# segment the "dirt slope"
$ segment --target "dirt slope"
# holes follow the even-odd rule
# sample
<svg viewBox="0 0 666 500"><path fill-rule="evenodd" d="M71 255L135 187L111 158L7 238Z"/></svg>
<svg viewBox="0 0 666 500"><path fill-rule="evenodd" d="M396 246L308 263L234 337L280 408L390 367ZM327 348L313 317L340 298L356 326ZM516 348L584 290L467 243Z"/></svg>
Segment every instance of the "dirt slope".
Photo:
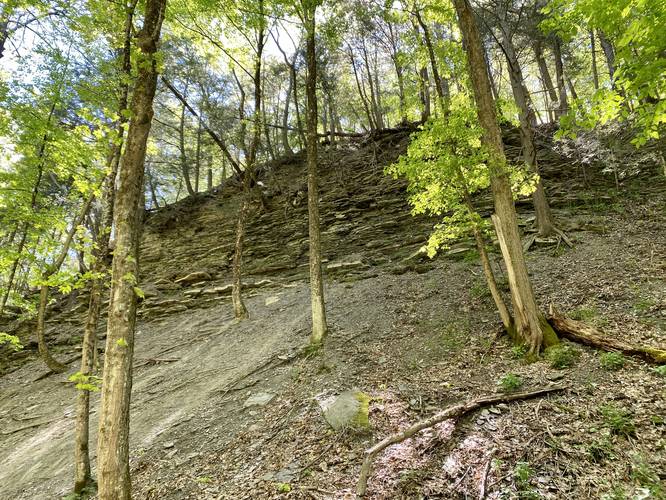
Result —
<svg viewBox="0 0 666 500"><path fill-rule="evenodd" d="M405 148L408 131L322 155L322 205L331 337L322 355L306 358L295 355L307 342L309 323L307 272L306 208L298 199L304 176L298 159L263 172L269 210L256 211L250 225L247 257L251 320L236 324L231 318L228 282L237 188L230 184L198 200L188 200L149 217L142 246L143 287L147 295L138 324L132 411L132 465L136 498L347 498L351 493L365 447L390 431L467 397L497 391L497 380L507 373L517 373L526 388L559 381L572 387L563 395L482 413L462 422L456 432L450 422L383 455L369 486L372 498L463 498L476 495L486 470L489 498L523 498L537 493L546 498L598 498L620 486L629 494L660 494L655 486L666 468L663 379L642 363L631 360L617 373L602 369L598 353L578 347L574 366L557 371L544 362L525 364L504 340L492 342L499 323L483 286L479 265L464 241L445 257L430 262L416 253L433 221L409 215L402 183L382 176L383 167ZM577 247L538 247L528 259L540 301L553 302L605 328L609 334L647 343L666 343L666 249L664 182L657 176L624 182L622 193L614 194L607 179L597 173L595 190L583 189L575 168L554 164L545 171L556 212ZM63 375L44 377L43 365L26 353L23 365L0 379L0 498L55 499L71 488L74 390ZM322 420L317 401L355 386L371 394L371 435L333 434ZM60 302L53 309L49 336L60 359L74 358L85 303L85 296ZM626 436L612 432L601 408L628 409L635 431ZM265 392L276 396L265 406L243 408L248 397ZM197 279L178 281L194 271ZM526 228L531 215L525 209L523 218Z"/></svg>

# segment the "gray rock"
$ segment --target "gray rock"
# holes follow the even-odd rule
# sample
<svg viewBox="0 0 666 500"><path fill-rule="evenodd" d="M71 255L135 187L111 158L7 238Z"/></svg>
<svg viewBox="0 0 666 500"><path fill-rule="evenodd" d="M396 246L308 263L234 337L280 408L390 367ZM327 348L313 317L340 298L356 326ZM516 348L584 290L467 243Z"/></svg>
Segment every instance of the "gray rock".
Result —
<svg viewBox="0 0 666 500"><path fill-rule="evenodd" d="M246 408L257 406L262 407L268 404L276 395L273 393L260 392L252 395L244 402L243 407Z"/></svg>
<svg viewBox="0 0 666 500"><path fill-rule="evenodd" d="M199 281L209 281L212 279L209 273L202 271L196 271L175 280L175 283L180 284L186 284L193 283Z"/></svg>
<svg viewBox="0 0 666 500"><path fill-rule="evenodd" d="M365 393L355 390L350 390L341 394L330 404L323 408L323 415L328 424L335 430L340 430L346 428L354 428L361 429L369 427L368 414L370 397Z"/></svg>

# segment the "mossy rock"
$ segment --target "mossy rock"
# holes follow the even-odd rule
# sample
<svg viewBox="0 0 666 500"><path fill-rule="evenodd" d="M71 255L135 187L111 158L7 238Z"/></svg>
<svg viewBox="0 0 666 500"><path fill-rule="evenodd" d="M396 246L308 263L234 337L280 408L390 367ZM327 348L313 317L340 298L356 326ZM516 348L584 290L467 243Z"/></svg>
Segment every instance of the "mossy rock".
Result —
<svg viewBox="0 0 666 500"><path fill-rule="evenodd" d="M371 398L366 394L357 390L350 390L342 393L324 410L323 414L325 419L334 430L340 430L348 428L355 430L364 430L369 428L369 403Z"/></svg>

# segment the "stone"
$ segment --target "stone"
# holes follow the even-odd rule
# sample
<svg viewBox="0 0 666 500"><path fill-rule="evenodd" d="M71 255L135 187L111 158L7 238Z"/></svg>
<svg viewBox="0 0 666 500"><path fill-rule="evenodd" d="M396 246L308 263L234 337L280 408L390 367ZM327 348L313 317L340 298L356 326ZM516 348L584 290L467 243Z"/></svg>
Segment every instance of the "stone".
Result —
<svg viewBox="0 0 666 500"><path fill-rule="evenodd" d="M280 297L276 296L269 296L271 297L267 297L265 301L265 305L268 306L276 303L280 301Z"/></svg>
<svg viewBox="0 0 666 500"><path fill-rule="evenodd" d="M365 429L369 427L369 422L368 418L370 397L366 394L357 390L350 390L342 393L331 403L327 405L323 408L323 415L328 424L335 430L339 430L347 428L358 429Z"/></svg>
<svg viewBox="0 0 666 500"><path fill-rule="evenodd" d="M266 406L276 395L273 393L260 392L250 396L243 404L243 408L247 408L256 406L261 407Z"/></svg>
<svg viewBox="0 0 666 500"><path fill-rule="evenodd" d="M326 270L331 272L362 268L367 266L360 260L348 262L337 262L331 263L326 266Z"/></svg>
<svg viewBox="0 0 666 500"><path fill-rule="evenodd" d="M199 281L209 281L212 279L209 273L202 271L195 271L183 277L176 279L174 283L181 284L186 284L193 283Z"/></svg>

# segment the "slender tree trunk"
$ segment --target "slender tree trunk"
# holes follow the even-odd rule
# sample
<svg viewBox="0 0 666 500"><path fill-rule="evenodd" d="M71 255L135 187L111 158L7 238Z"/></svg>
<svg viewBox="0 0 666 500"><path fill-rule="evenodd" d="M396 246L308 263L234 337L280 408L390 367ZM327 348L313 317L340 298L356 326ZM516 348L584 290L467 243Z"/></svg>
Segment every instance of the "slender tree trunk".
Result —
<svg viewBox="0 0 666 500"><path fill-rule="evenodd" d="M486 65L488 69L488 76L494 100L496 101L499 99L499 95L497 87L494 78L490 61L487 50L484 45L484 58Z"/></svg>
<svg viewBox="0 0 666 500"><path fill-rule="evenodd" d="M546 100L548 112L552 119L552 114L553 103L558 103L558 96L553 83L546 61L543 54L543 48L541 40L536 40L533 44L533 49L539 70L542 82L546 90L549 99L544 99Z"/></svg>
<svg viewBox="0 0 666 500"><path fill-rule="evenodd" d="M210 158L208 159L207 178L207 191L211 191L213 187L213 176L212 163L212 159Z"/></svg>
<svg viewBox="0 0 666 500"><path fill-rule="evenodd" d="M181 111L179 129L179 147L180 155L181 171L186 188L189 195L193 196L196 194L191 183L188 160L186 155L185 142L185 118L186 108L183 104Z"/></svg>
<svg viewBox="0 0 666 500"><path fill-rule="evenodd" d="M555 60L556 75L559 98L559 103L555 115L557 119L567 113L569 108L565 83L564 71L561 50L561 40L556 36L553 43L553 53Z"/></svg>
<svg viewBox="0 0 666 500"><path fill-rule="evenodd" d="M424 39L430 60L433 77L437 94L439 98L440 107L445 115L448 109L449 97L450 99L448 86L444 81L440 75L431 35L429 30L422 17L418 9L415 9L414 13L423 32Z"/></svg>
<svg viewBox="0 0 666 500"><path fill-rule="evenodd" d="M284 111L282 117L281 140L285 156L292 157L294 153L289 143L288 129L289 121L289 112L291 97L295 82L294 81L295 76L289 67L289 82L285 100Z"/></svg>
<svg viewBox="0 0 666 500"><path fill-rule="evenodd" d="M38 310L36 335L37 339L39 353L45 363L50 370L55 373L62 373L67 367L56 360L50 353L45 338L45 322L46 308L48 304L49 286L46 282L49 278L59 271L68 255L71 244L78 228L82 224L86 217L94 200L94 196L90 196L83 206L79 215L72 221L72 225L67 233L61 249L60 253L53 263L43 272L41 278L42 282L40 290L40 298Z"/></svg>
<svg viewBox="0 0 666 500"><path fill-rule="evenodd" d="M482 139L489 152L489 164L494 203L496 213L492 216L507 270L513 306L514 319L518 336L528 345L531 353L536 354L545 345L556 342L557 338L552 329L545 329L546 323L537 306L521 245L515 209L501 135L483 54L483 47L474 15L467 0L454 0L454 5L457 13L467 55L469 69L477 107L478 116L483 132Z"/></svg>
<svg viewBox="0 0 666 500"><path fill-rule="evenodd" d="M103 204L101 221L97 236L92 269L94 277L91 283L89 305L82 343L82 352L80 373L84 381L94 373L97 363L97 331L100 315L105 280L101 277L108 272L109 243L113 220L113 209L115 193L115 182L117 177L126 122L129 88L127 81L131 72L131 40L133 21L137 0L132 1L126 15L120 78L126 82L121 85L121 91L118 107L120 116L116 129L119 141L111 143L108 161L110 170L103 187L102 200ZM93 481L91 473L89 443L89 421L90 391L83 389L77 392L77 411L75 431L75 478L74 493L79 494L92 485ZM159 208L151 178L149 179L154 205Z"/></svg>
<svg viewBox="0 0 666 500"><path fill-rule="evenodd" d="M197 130L195 155L196 159L195 165L194 188L194 192L197 193L199 192L199 188L201 169L201 136L202 128L201 117L199 117L197 121L198 123Z"/></svg>
<svg viewBox="0 0 666 500"><path fill-rule="evenodd" d="M431 114L430 84L428 71L426 67L422 67L419 72L420 98L422 105L421 122L425 123L429 118Z"/></svg>
<svg viewBox="0 0 666 500"><path fill-rule="evenodd" d="M293 92L294 108L296 116L296 120L298 131L298 136L301 142L301 149L305 147L306 141L305 133L302 121L300 109L300 105L298 97L298 84L297 75L294 62L290 65L290 70L294 83Z"/></svg>
<svg viewBox="0 0 666 500"><path fill-rule="evenodd" d="M27 241L29 229L29 223L25 221L21 233L21 238L17 250L17 257L13 262L7 282L7 287L0 303L0 318L5 310L4 309L9 298L18 267L21 260L21 256ZM44 156L49 138L48 133L44 133L37 156L38 161L37 168L37 176L31 194L30 208L34 213L37 209L37 201L40 185L43 178L44 170ZM51 105L46 123L48 128L54 115L56 103L54 99Z"/></svg>
<svg viewBox="0 0 666 500"><path fill-rule="evenodd" d="M373 130L377 128L371 112L366 95L355 64L355 60L353 52L350 46L348 49L349 51L350 62L353 72L355 79L356 86L363 105L370 129Z"/></svg>
<svg viewBox="0 0 666 500"><path fill-rule="evenodd" d="M571 94L572 98L572 99L576 100L578 99L578 95L575 89L575 87L571 79L567 76L566 79L567 85Z"/></svg>
<svg viewBox="0 0 666 500"><path fill-rule="evenodd" d="M146 0L143 26L135 37L139 56L144 63L137 66L137 74L132 95L130 119L126 145L120 167L118 188L114 210L115 240L105 355L99 415L99 426L97 450L98 496L99 500L131 500L131 483L129 471L129 414L132 383L132 367L137 297L135 288L138 282L139 241L143 214L143 183L146 146L153 116L153 102L156 90L158 73L156 56L167 0Z"/></svg>
<svg viewBox="0 0 666 500"><path fill-rule="evenodd" d="M607 64L611 84L614 88L615 59L615 52L612 44L603 31L599 30L598 29L597 33L599 37L600 44L604 53Z"/></svg>
<svg viewBox="0 0 666 500"><path fill-rule="evenodd" d="M507 61L511 85L515 101L519 110L520 132L524 161L535 174L539 175L539 170L534 132L536 125L536 119L530 97L524 82L524 78L514 46L509 33L510 27L502 21L501 30L501 43ZM539 177L533 196L538 234L543 237L548 237L555 233L555 225L541 177Z"/></svg>
<svg viewBox="0 0 666 500"><path fill-rule="evenodd" d="M370 67L366 44L364 37L362 40L362 52L364 65L367 75L369 91L370 91L370 105L375 124L377 129L383 129L384 127L381 114L377 100L376 91L373 81L373 75Z"/></svg>
<svg viewBox="0 0 666 500"><path fill-rule="evenodd" d="M304 20L306 35L306 56L307 66L306 87L307 109L307 132L308 136L307 147L308 182L309 245L310 281L312 316L312 331L310 340L312 345L321 345L327 333L327 327L322 270L319 206L318 202L317 163L317 99L316 92L317 76L315 42L315 18L316 4L312 3L312 7L304 11Z"/></svg>
<svg viewBox="0 0 666 500"><path fill-rule="evenodd" d="M242 259L245 230L249 213L251 193L250 192L257 151L262 133L262 112L261 108L262 94L262 60L265 37L265 31L262 25L257 34L258 41L253 78L254 84L254 107L253 136L248 153L246 167L243 180L243 194L238 217L232 273L233 277L232 288L232 303L236 319L244 319L248 317L248 311L242 300ZM259 0L259 9L263 17L263 0Z"/></svg>
<svg viewBox="0 0 666 500"><path fill-rule="evenodd" d="M405 124L408 123L404 80L404 71L400 59L397 38L396 34L393 28L393 23L389 21L388 24L391 48L391 59L394 65L398 85L399 103L399 107L401 119L401 124Z"/></svg>
<svg viewBox="0 0 666 500"><path fill-rule="evenodd" d="M592 68L593 82L595 90L599 90L599 79L597 66L596 51L596 43L594 31L590 29L590 31L591 55L592 60L591 63Z"/></svg>

